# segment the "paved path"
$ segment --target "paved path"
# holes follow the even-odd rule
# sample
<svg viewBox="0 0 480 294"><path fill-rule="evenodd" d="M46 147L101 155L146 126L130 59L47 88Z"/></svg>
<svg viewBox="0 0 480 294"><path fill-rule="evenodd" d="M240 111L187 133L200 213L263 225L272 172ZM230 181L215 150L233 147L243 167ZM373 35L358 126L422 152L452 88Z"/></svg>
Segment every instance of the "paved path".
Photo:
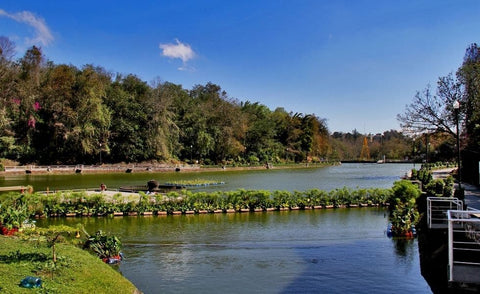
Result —
<svg viewBox="0 0 480 294"><path fill-rule="evenodd" d="M462 186L465 190L465 204L470 208L474 208L480 210L480 187L474 185L468 184L462 182ZM436 178L445 178L455 169L451 168L447 168L449 169L444 169L436 170L432 171L433 177ZM455 190L458 186L456 182L455 186Z"/></svg>
<svg viewBox="0 0 480 294"><path fill-rule="evenodd" d="M470 208L474 208L478 210L480 210L480 188L476 186L468 184L462 183L462 186L465 190L465 204Z"/></svg>

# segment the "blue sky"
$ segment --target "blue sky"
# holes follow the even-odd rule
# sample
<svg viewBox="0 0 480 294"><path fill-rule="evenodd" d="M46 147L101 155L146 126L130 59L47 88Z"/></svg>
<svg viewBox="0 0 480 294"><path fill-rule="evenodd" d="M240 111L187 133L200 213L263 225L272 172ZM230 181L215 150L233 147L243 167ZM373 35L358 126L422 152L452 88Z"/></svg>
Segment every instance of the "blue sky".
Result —
<svg viewBox="0 0 480 294"><path fill-rule="evenodd" d="M461 64L465 50L471 43L480 43L480 0L346 1L319 0L273 1L219 1L215 0L167 1L52 1L0 1L0 34L15 41L19 57L32 45L40 46L47 58L57 64L66 63L81 67L86 64L98 65L114 73L133 74L148 82L158 79L178 84L189 90L195 85L210 82L220 85L230 97L243 101L259 102L273 109L283 107L287 111L313 114L326 119L330 131L348 132L356 129L362 133L376 133L400 128L396 117L412 100L416 92L423 90L429 83L434 87L438 78L456 71Z"/></svg>

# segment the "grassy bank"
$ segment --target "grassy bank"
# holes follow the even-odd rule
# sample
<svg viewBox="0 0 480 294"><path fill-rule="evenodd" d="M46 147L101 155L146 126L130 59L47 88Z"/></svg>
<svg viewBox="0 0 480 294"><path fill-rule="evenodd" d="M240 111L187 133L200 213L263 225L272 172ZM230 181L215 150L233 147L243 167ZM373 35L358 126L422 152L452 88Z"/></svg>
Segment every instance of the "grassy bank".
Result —
<svg viewBox="0 0 480 294"><path fill-rule="evenodd" d="M133 294L136 290L135 286L112 267L104 263L97 257L92 255L87 252L72 245L62 244L57 244L58 259L56 268L53 264L51 255L52 249L44 243L23 240L16 237L7 237L0 235L0 293L113 293L117 294L124 293ZM27 276L36 276L42 279L42 288L32 289L19 287L20 281Z"/></svg>

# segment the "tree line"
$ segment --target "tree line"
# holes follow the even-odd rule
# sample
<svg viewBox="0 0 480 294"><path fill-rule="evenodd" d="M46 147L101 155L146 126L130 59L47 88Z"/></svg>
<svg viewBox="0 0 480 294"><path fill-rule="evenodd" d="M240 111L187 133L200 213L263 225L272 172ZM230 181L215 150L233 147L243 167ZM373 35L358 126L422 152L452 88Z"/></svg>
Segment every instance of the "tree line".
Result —
<svg viewBox="0 0 480 294"><path fill-rule="evenodd" d="M272 110L258 102L242 101L229 97L220 86L210 82L204 85L195 85L190 91L177 84L158 80L150 83L143 81L133 74L112 74L100 66L86 65L80 68L73 65L55 63L46 59L39 47L34 46L28 49L21 58L14 60L16 45L6 37L0 37L0 157L23 163L54 164L86 164L155 161L159 162L178 161L208 164L263 164L267 162L310 162L330 160L358 159L357 149L363 145L355 140L361 135L354 131L355 141L350 140L350 133L330 136L326 120L314 114L287 112L282 106ZM385 152L390 158L403 159L410 151L408 138L394 131L383 134L382 151L373 152L374 156Z"/></svg>
<svg viewBox="0 0 480 294"><path fill-rule="evenodd" d="M434 153L455 158L456 153L460 153L465 178L470 181L479 184L479 178L478 167L480 159L480 47L474 43L467 47L462 63L455 72L439 78L435 90L429 85L422 91L418 91L411 104L407 105L404 112L398 115L398 119L404 131L412 137L424 142L429 149L431 142L436 143L437 148ZM457 138L460 144L456 143ZM460 152L456 151L457 146Z"/></svg>

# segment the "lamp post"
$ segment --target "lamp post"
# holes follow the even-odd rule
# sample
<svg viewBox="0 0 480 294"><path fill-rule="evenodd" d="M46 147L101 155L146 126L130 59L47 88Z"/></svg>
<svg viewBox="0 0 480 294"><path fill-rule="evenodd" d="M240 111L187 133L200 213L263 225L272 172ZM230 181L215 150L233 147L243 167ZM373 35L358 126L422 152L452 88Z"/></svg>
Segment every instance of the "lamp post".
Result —
<svg viewBox="0 0 480 294"><path fill-rule="evenodd" d="M100 149L99 156L100 165L102 165L102 143L99 144Z"/></svg>
<svg viewBox="0 0 480 294"><path fill-rule="evenodd" d="M415 170L415 155L416 151L415 144L415 138L413 138L413 144L412 155L413 167Z"/></svg>
<svg viewBox="0 0 480 294"><path fill-rule="evenodd" d="M426 134L426 157L425 161L428 171L430 168L428 167L429 155L429 145L430 147L429 138L428 131Z"/></svg>
<svg viewBox="0 0 480 294"><path fill-rule="evenodd" d="M193 164L193 145L190 145L191 152L190 153L191 157L190 155L190 164Z"/></svg>
<svg viewBox="0 0 480 294"><path fill-rule="evenodd" d="M457 158L458 178L458 186L460 191L462 190L461 183L461 167L460 150L460 146L459 127L459 114L460 104L458 100L454 100L453 107L455 111L456 119L456 131L457 151Z"/></svg>

